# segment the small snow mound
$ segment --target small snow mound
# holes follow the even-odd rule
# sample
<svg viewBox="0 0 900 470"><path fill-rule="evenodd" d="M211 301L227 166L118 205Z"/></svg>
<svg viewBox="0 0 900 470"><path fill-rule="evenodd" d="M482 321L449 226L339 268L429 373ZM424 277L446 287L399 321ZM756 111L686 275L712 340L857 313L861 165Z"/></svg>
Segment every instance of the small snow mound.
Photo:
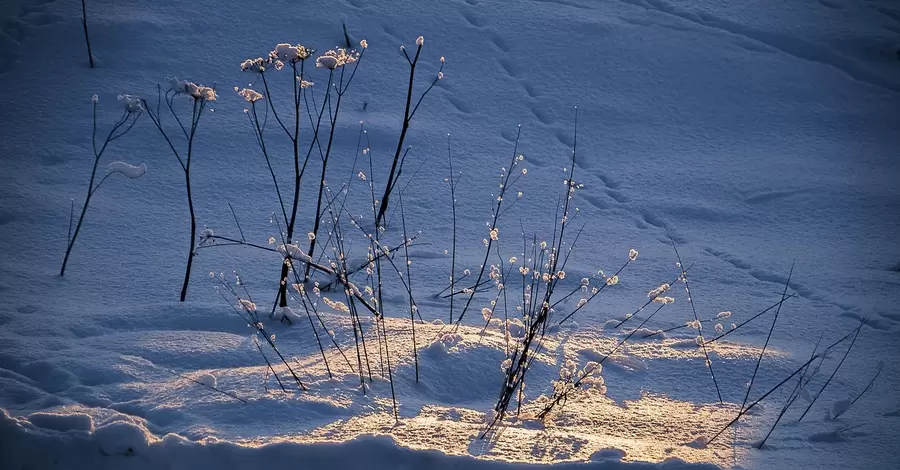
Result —
<svg viewBox="0 0 900 470"><path fill-rule="evenodd" d="M900 417L900 409L897 409L897 410L886 412L883 415L887 417Z"/></svg>
<svg viewBox="0 0 900 470"><path fill-rule="evenodd" d="M829 418L833 420L836 419L847 411L848 411L852 403L851 399L838 400L840 401L835 402L830 412Z"/></svg>
<svg viewBox="0 0 900 470"><path fill-rule="evenodd" d="M696 348L699 346L695 338L689 339L682 339L671 342L669 346L673 348Z"/></svg>
<svg viewBox="0 0 900 470"><path fill-rule="evenodd" d="M542 430L546 429L546 425L542 420L538 419L522 419L520 422L522 428L526 429L537 430Z"/></svg>
<svg viewBox="0 0 900 470"><path fill-rule="evenodd" d="M90 415L79 413L73 413L67 414L44 412L36 412L28 416L28 419L34 426L45 429L63 432L72 431L79 431L94 432L94 422Z"/></svg>
<svg viewBox="0 0 900 470"><path fill-rule="evenodd" d="M626 455L625 451L619 449L611 448L607 448L596 451L590 457L590 461L615 460L622 460Z"/></svg>
<svg viewBox="0 0 900 470"><path fill-rule="evenodd" d="M196 379L198 382L210 388L217 388L217 381L216 377L211 374L206 373L202 375Z"/></svg>
<svg viewBox="0 0 900 470"><path fill-rule="evenodd" d="M633 330L633 334L632 338L637 340L646 339L662 339L666 338L666 334L662 330L658 329L655 330L643 327Z"/></svg>
<svg viewBox="0 0 900 470"><path fill-rule="evenodd" d="M139 453L157 440L145 427L129 421L116 421L101 426L93 433L93 437L102 451L108 455L130 455Z"/></svg>
<svg viewBox="0 0 900 470"><path fill-rule="evenodd" d="M762 414L766 411L766 406L762 403L757 403L756 405L749 409L745 411L745 414L749 416L757 416Z"/></svg>
<svg viewBox="0 0 900 470"><path fill-rule="evenodd" d="M646 364L641 360L631 356L619 355L609 356L610 363L609 365L617 366L627 371L643 371L647 370Z"/></svg>
<svg viewBox="0 0 900 470"><path fill-rule="evenodd" d="M279 308L281 310L276 310L273 314L273 320L280 321L284 318L288 319L292 323L296 323L302 319L298 314L294 312L292 308L287 306Z"/></svg>
<svg viewBox="0 0 900 470"><path fill-rule="evenodd" d="M707 436L700 436L692 441L684 444L686 446L697 449L706 449L709 441L709 439Z"/></svg>
<svg viewBox="0 0 900 470"><path fill-rule="evenodd" d="M506 329L511 338L522 338L525 336L526 330L524 323L518 319L514 318L506 321Z"/></svg>
<svg viewBox="0 0 900 470"><path fill-rule="evenodd" d="M424 348L425 352L433 356L440 356L448 353L450 349L462 342L462 336L456 333L446 332L448 333L443 333L432 343Z"/></svg>
<svg viewBox="0 0 900 470"><path fill-rule="evenodd" d="M602 326L603 329L612 329L618 326L621 322L621 320L611 319L605 322Z"/></svg>
<svg viewBox="0 0 900 470"><path fill-rule="evenodd" d="M128 163L120 161L113 161L106 167L110 173L120 173L130 179L136 179L141 177L147 173L147 166L144 162L138 165L132 165Z"/></svg>

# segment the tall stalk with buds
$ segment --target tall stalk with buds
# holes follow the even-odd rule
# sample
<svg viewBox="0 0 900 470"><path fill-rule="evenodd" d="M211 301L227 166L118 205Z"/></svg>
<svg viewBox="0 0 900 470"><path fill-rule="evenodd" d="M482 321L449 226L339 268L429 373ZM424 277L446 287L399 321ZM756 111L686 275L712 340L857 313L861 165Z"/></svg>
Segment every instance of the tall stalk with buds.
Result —
<svg viewBox="0 0 900 470"><path fill-rule="evenodd" d="M399 175L398 170L404 147L404 142L412 120L419 106L425 97L443 76L444 57L440 57L440 67L436 75L430 84L413 105L413 88L416 70L424 42L424 36L419 36L416 41L417 48L415 54L411 58L404 45L400 47L409 65L409 74L404 116L401 129L389 174L380 200L379 207L375 220L375 227L380 226L384 221L384 217L389 204L389 200Z"/></svg>
<svg viewBox="0 0 900 470"><path fill-rule="evenodd" d="M131 130L144 110L141 99L126 95L121 95L117 98L124 106L122 113L105 138L99 149L97 143L97 107L99 100L98 95L92 95L92 145L94 156L94 161L87 191L77 223L72 232L72 221L74 213L74 201L70 213L69 231L66 250L59 275L64 276L68 261L82 227L88 207L94 194L111 174L120 173L131 179L140 178L146 171L146 165L134 166L121 162L112 162L108 168L109 172L95 184L100 160L111 142L123 136Z"/></svg>
<svg viewBox="0 0 900 470"><path fill-rule="evenodd" d="M169 89L163 94L157 85L158 95L155 109L149 106L145 99L143 104L147 111L150 118L164 139L177 160L184 174L188 207L190 219L190 239L184 277L180 294L180 301L184 302L187 295L195 249L197 245L197 225L191 185L191 166L199 123L209 103L218 99L214 88L196 84L192 82L171 78ZM185 142L181 145L177 145L167 130L162 120L163 112L161 108L163 103L177 125L177 130L181 131ZM185 125L186 121L181 119L175 108L175 100L186 96L191 104L191 112L189 124Z"/></svg>
<svg viewBox="0 0 900 470"><path fill-rule="evenodd" d="M279 203L280 214L285 226L284 245L294 244L297 227L297 214L300 200L301 184L313 152L318 152L322 162L321 178L318 182L319 192L313 230L308 234L309 244L308 254L312 256L316 243L315 239L323 212L322 204L326 173L342 98L346 92L359 66L359 61L368 44L363 40L360 44L362 52L343 49L333 49L316 58L315 67L328 70L328 79L320 106L311 105L308 89L314 85L307 75L306 61L316 51L299 44L293 45L285 43L278 44L265 58L247 59L240 65L243 71L258 74L263 87L263 94L251 89L235 89L251 106L246 110L259 147L265 159ZM265 132L269 110L280 128L291 143L293 172L293 197L285 202L266 142ZM292 96L288 112L276 104L272 88L267 77L272 70L277 72L286 68L291 71L290 85ZM279 289L276 302L281 307L287 307L288 266L282 264L279 279ZM304 153L301 149L300 132L304 103L312 134ZM328 117L329 135L324 150L319 136L326 113ZM264 114L262 118L255 103L265 98ZM352 71L345 75L345 66L356 63ZM304 271L306 281L311 273L308 266Z"/></svg>

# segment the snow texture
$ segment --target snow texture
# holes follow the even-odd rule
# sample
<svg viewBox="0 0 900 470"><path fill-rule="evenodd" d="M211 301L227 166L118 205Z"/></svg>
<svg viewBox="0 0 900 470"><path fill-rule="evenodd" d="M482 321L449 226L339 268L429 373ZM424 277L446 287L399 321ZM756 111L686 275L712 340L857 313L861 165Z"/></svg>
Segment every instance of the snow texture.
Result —
<svg viewBox="0 0 900 470"><path fill-rule="evenodd" d="M232 1L86 2L95 68L88 65L78 2L8 0L0 11L1 138L0 182L0 469L296 468L298 461L311 468L622 468L899 468L900 282L900 158L900 11L895 1L536 0L427 2L408 0L316 2L260 1L251 7ZM557 200L579 208L571 226L580 231L557 287L573 296L553 307L556 321L593 292L579 280L594 277L597 285L635 257L601 293L562 325L550 322L525 379L525 404L540 404L565 363L602 362L603 393L581 388L541 423L527 405L490 440L479 439L530 320L520 314L521 280L500 295L495 283L484 284L459 322L466 295L446 296L450 275L466 290L485 263L483 240L495 243L484 268L503 263L515 278L533 255L521 240L551 243L558 228ZM369 292L373 197L380 198L402 128L409 68L422 35L414 97L443 74L416 110L403 147L410 147L398 182L404 210L392 196L381 243L399 247L402 218L414 240L407 277L403 248L389 257L415 294L414 308L387 257L384 297ZM794 259L788 292L747 401L756 400L807 361L821 336L821 349L865 321L853 350L802 421L796 422L825 384L846 350L846 342L812 363L798 398L761 450L753 447L768 432L797 380L796 376L709 444L696 436L713 436L738 414L776 309L732 330L781 298ZM95 193L64 278L57 275L66 246L72 199L84 194L95 109L98 145L122 117L135 126L106 149L102 163L108 170L142 182ZM311 149L290 242L275 184L247 116L258 110L272 167L288 212L295 187L292 145L277 120L293 125L292 62L306 53L299 84L316 99L301 100L300 149ZM316 273L300 293L288 279L288 308L274 302L285 255L295 268L354 259L351 293L384 309L383 318L348 300L342 282ZM341 101L328 169L321 174L327 132L313 142L309 121L334 77L348 76L360 65ZM191 241L184 171L150 118L159 95L163 127L182 153L193 107L204 105L189 163L198 238ZM341 227L347 242L339 253L326 212L312 257L307 256L322 175L328 208L359 221ZM514 151L523 155L496 231L490 231L499 178ZM450 273L452 237L448 149L456 185L456 273ZM876 371L874 357L886 364L871 389L847 410L845 398L860 394ZM194 264L186 303L177 302L187 258ZM674 303L644 305L664 283ZM622 340L658 307L660 311L626 342ZM678 277L689 265L690 299ZM685 324L700 320L705 344ZM580 186L567 200L560 181ZM185 128L168 114L167 96ZM309 390L300 391L285 362Z"/></svg>

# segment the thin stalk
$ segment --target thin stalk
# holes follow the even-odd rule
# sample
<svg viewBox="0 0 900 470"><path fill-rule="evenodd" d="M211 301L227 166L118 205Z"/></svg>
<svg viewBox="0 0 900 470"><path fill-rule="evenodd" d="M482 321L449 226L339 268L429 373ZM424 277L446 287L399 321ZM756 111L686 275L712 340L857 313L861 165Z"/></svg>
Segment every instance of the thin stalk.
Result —
<svg viewBox="0 0 900 470"><path fill-rule="evenodd" d="M92 110L92 148L94 155L94 160L85 199L77 222L74 231L71 230L72 222L72 210L70 210L69 239L59 275L64 276L68 261L78 236L80 232L92 197L105 179L105 177L96 185L94 184L100 160L110 142L120 137L129 131L140 116L140 112L132 113L126 110L110 131L100 149L98 149L96 136L97 128L97 103L93 101ZM129 125L123 130L121 128L131 121ZM71 207L74 208L74 200Z"/></svg>
<svg viewBox="0 0 900 470"><path fill-rule="evenodd" d="M774 330L781 307L781 303L780 303L773 318L771 326L763 346L757 359L754 370L747 388L741 407L742 409L746 404L762 360ZM794 268L795 264L795 260L792 264L790 271L785 284L781 299L782 303L785 299Z"/></svg>
<svg viewBox="0 0 900 470"><path fill-rule="evenodd" d="M780 411L775 421L772 426L764 437L759 443L757 447L761 449L790 407L799 395L803 382L804 376L809 367L808 364L799 378L794 390L791 393L787 401ZM810 356L810 360L814 360L818 347L821 342L822 337L820 337Z"/></svg>
<svg viewBox="0 0 900 470"><path fill-rule="evenodd" d="M452 226L452 233L450 289L449 323L453 324L453 295L456 277L456 268L457 230L457 220L455 192L456 184L454 178L454 174L452 162L452 157L450 143L450 135L449 132L447 137L448 153L448 161L450 174L449 181L451 200ZM476 286L473 290L478 288Z"/></svg>
<svg viewBox="0 0 900 470"><path fill-rule="evenodd" d="M839 344L851 337L858 334L864 322L862 322L859 326L849 333L825 348L821 354L815 355L799 366L796 370L751 404L739 411L738 415L727 424L711 438L707 441L707 445L712 443L716 439L726 430L757 405L763 400L773 393L795 376L805 370L807 366L813 362L817 358L827 353Z"/></svg>
<svg viewBox="0 0 900 470"><path fill-rule="evenodd" d="M413 86L414 82L416 66L424 43L419 43L414 57L410 59L406 52L405 48L401 48L404 54L410 67L403 123L391 167L380 203L379 209L375 218L375 225L376 229L383 221L396 180L396 173L407 133L413 116L424 98L442 76L443 60L441 60L441 64L439 72L431 84L422 94L413 108L412 103Z"/></svg>
<svg viewBox="0 0 900 470"><path fill-rule="evenodd" d="M685 270L674 240L666 227L667 234L671 242L677 258L678 264L682 271L682 281L684 282L687 295L695 320L699 323L699 317L696 311ZM703 341L702 332L698 324L697 332L700 337L701 346L704 353L706 364L710 370L711 375L717 394L720 403L724 403L715 375L711 359L710 361L709 355L705 341Z"/></svg>
<svg viewBox="0 0 900 470"><path fill-rule="evenodd" d="M840 362L818 392L813 398L810 403L801 415L797 422L801 422L818 399L821 396L844 362L852 349L861 331L861 327L865 322L861 322L860 326L857 330L848 348L845 352Z"/></svg>
<svg viewBox="0 0 900 470"><path fill-rule="evenodd" d="M406 282L408 289L409 308L410 310L410 323L412 332L414 364L415 364L415 375L416 383L419 383L419 370L417 350L417 344L415 330L415 320L414 313L418 310L412 295L412 283L408 247L404 243L404 256L406 267ZM407 239L407 232L405 220L405 212L403 206L402 192L399 197L401 220L404 241Z"/></svg>
<svg viewBox="0 0 900 470"><path fill-rule="evenodd" d="M82 23L87 47L87 51L89 56L89 63L91 68L94 68L94 58L91 49L91 45L89 37L87 21L86 6L86 0L82 0Z"/></svg>

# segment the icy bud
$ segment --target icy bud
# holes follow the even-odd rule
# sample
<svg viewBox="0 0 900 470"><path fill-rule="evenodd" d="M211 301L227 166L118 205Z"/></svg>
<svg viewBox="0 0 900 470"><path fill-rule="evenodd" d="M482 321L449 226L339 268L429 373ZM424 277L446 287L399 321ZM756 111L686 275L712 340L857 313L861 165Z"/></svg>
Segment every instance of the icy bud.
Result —
<svg viewBox="0 0 900 470"><path fill-rule="evenodd" d="M118 101L122 103L127 113L138 113L143 111L142 103L140 98L136 97L126 94L122 94L117 97Z"/></svg>
<svg viewBox="0 0 900 470"><path fill-rule="evenodd" d="M732 312L728 311L722 311L724 312L720 312L716 315L716 319L721 319L730 317L732 314Z"/></svg>
<svg viewBox="0 0 900 470"><path fill-rule="evenodd" d="M724 328L722 324L721 323L717 323L715 326L715 331L718 333L722 333L724 330Z"/></svg>
<svg viewBox="0 0 900 470"><path fill-rule="evenodd" d="M97 104L99 100L99 98L97 94L93 94L91 98L92 103Z"/></svg>
<svg viewBox="0 0 900 470"><path fill-rule="evenodd" d="M628 255L630 261L635 261L638 256L638 251L634 249L630 249Z"/></svg>
<svg viewBox="0 0 900 470"><path fill-rule="evenodd" d="M481 311L484 320L490 320L492 313L491 309L487 307L483 307Z"/></svg>
<svg viewBox="0 0 900 470"><path fill-rule="evenodd" d="M316 239L316 237L315 233L311 232L310 231L307 235L308 239L311 241Z"/></svg>
<svg viewBox="0 0 900 470"><path fill-rule="evenodd" d="M505 372L511 368L512 362L510 358L508 358L501 362L501 371Z"/></svg>
<svg viewBox="0 0 900 470"><path fill-rule="evenodd" d="M120 161L110 162L107 168L110 173L120 173L130 179L136 179L146 174L147 170L146 164L142 163L138 165L133 165Z"/></svg>
<svg viewBox="0 0 900 470"><path fill-rule="evenodd" d="M613 275L615 276L610 277L606 280L606 284L609 285L614 285L618 284L619 280L618 276L617 275Z"/></svg>
<svg viewBox="0 0 900 470"><path fill-rule="evenodd" d="M490 236L491 240L496 241L498 240L498 230L497 228L493 228L490 232Z"/></svg>
<svg viewBox="0 0 900 470"><path fill-rule="evenodd" d="M438 80L442 80L444 76L443 72L438 72L437 77Z"/></svg>
<svg viewBox="0 0 900 470"><path fill-rule="evenodd" d="M675 299L672 297L658 296L653 299L653 302L664 304L670 304L675 302Z"/></svg>
<svg viewBox="0 0 900 470"><path fill-rule="evenodd" d="M514 256L510 258L509 261L510 264L514 264L518 261L517 257Z"/></svg>
<svg viewBox="0 0 900 470"><path fill-rule="evenodd" d="M424 37L420 35L416 40L416 45L420 47L423 46L424 42Z"/></svg>
<svg viewBox="0 0 900 470"><path fill-rule="evenodd" d="M255 312L257 307L256 308L256 304L247 299L238 299L239 305L240 307L249 312Z"/></svg>
<svg viewBox="0 0 900 470"><path fill-rule="evenodd" d="M368 45L367 40L364 39L360 41L360 45L361 49L367 49Z"/></svg>
<svg viewBox="0 0 900 470"><path fill-rule="evenodd" d="M443 63L445 63L445 57L443 56L440 57L440 62Z"/></svg>

